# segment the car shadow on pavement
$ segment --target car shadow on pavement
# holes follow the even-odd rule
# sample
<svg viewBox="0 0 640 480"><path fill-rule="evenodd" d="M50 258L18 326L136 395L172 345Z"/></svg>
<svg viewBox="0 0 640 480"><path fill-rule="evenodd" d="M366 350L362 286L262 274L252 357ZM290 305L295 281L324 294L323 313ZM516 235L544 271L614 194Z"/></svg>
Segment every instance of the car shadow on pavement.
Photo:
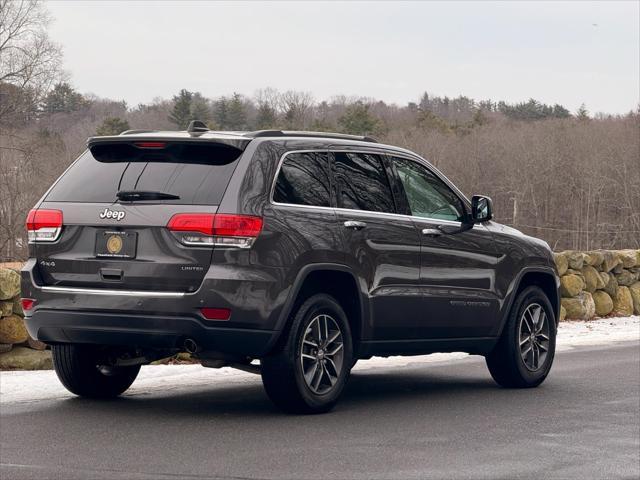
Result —
<svg viewBox="0 0 640 480"><path fill-rule="evenodd" d="M156 416L164 418L205 417L209 419L218 417L227 419L236 417L255 418L278 416L280 412L270 402L263 389L260 378L251 379L241 382L226 383L221 379L210 385L191 385L183 388L177 383L166 390L140 391L111 400L93 400L74 397L54 403L51 408L61 409L65 415L77 416L86 411L92 415L123 416L134 422L139 415L145 418ZM462 403L467 402L470 394L488 401L497 391L507 395L515 395L516 391L499 389L487 373L460 374L448 375L445 370L436 372L431 368L410 368L396 371L371 369L353 372L333 415L348 415L359 411L371 413L381 409L388 413L397 408L400 415L410 404L416 404L423 408L433 408L444 403L453 407L458 400Z"/></svg>

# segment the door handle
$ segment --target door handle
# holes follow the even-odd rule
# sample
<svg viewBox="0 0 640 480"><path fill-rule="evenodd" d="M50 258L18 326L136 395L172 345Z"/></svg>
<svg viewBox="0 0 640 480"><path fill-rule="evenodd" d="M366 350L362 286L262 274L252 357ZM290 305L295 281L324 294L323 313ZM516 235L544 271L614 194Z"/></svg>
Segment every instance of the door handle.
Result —
<svg viewBox="0 0 640 480"><path fill-rule="evenodd" d="M356 230L360 230L366 227L367 226L366 222L349 220L344 222L344 227Z"/></svg>
<svg viewBox="0 0 640 480"><path fill-rule="evenodd" d="M426 236L437 237L435 236L440 236L444 233L443 232L437 228L426 228L422 229L422 234Z"/></svg>

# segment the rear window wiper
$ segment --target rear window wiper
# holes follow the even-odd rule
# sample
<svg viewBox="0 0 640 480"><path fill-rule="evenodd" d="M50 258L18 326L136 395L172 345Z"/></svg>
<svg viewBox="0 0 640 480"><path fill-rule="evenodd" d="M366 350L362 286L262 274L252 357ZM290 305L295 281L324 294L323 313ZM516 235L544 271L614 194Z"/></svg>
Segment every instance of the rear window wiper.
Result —
<svg viewBox="0 0 640 480"><path fill-rule="evenodd" d="M147 191L131 190L129 191L123 190L116 192L116 196L119 200L128 201L158 200L175 200L180 199L180 196L168 193L156 191Z"/></svg>

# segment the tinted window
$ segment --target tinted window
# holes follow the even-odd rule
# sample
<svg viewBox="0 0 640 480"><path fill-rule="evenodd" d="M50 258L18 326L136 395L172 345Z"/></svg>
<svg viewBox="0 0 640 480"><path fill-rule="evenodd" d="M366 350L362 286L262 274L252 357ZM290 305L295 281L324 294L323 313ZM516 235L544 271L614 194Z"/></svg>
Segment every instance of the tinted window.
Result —
<svg viewBox="0 0 640 480"><path fill-rule="evenodd" d="M461 200L446 184L426 168L411 160L400 158L394 158L393 162L403 185L412 215L419 217L458 221L462 220L464 213L464 208Z"/></svg>
<svg viewBox="0 0 640 480"><path fill-rule="evenodd" d="M286 156L281 166L276 183L273 198L274 202L283 203L330 207L330 184L328 170L328 157L326 153L294 153Z"/></svg>
<svg viewBox="0 0 640 480"><path fill-rule="evenodd" d="M391 213L395 213L395 207L390 185L379 156L362 153L335 153L336 171L339 189L339 195L338 206L342 208Z"/></svg>
<svg viewBox="0 0 640 480"><path fill-rule="evenodd" d="M158 191L179 196L178 200L162 200L162 203L218 205L234 170L241 151L231 147L216 145L190 145L172 144L167 149L149 150L141 149L128 145L112 145L94 146L90 151L86 151L79 159L63 176L47 196L46 201L110 203L116 201L116 193L120 190L135 190Z"/></svg>

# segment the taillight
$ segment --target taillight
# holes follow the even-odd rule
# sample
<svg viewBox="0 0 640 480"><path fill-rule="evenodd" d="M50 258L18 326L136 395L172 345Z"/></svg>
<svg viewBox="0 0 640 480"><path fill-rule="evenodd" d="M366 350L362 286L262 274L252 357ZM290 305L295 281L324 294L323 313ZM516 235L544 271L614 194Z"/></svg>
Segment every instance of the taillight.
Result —
<svg viewBox="0 0 640 480"><path fill-rule="evenodd" d="M216 246L238 248L250 248L262 229L262 218L243 215L221 214L181 213L175 215L168 221L167 228L184 244L190 246Z"/></svg>
<svg viewBox="0 0 640 480"><path fill-rule="evenodd" d="M32 310L36 301L35 299L25 298L21 298L21 305L24 312L27 312Z"/></svg>
<svg viewBox="0 0 640 480"><path fill-rule="evenodd" d="M172 216L167 225L167 227L170 231L179 232L196 232L211 236L213 235L213 229L215 214L200 214L194 213L192 214L176 214Z"/></svg>
<svg viewBox="0 0 640 480"><path fill-rule="evenodd" d="M63 224L63 216L62 211L58 210L38 209L32 209L28 214L26 222L26 226L27 230L29 243L42 242L52 242L57 240L60 234Z"/></svg>
<svg viewBox="0 0 640 480"><path fill-rule="evenodd" d="M214 220L214 235L225 237L257 237L262 228L262 218L250 216L223 214L216 214Z"/></svg>

